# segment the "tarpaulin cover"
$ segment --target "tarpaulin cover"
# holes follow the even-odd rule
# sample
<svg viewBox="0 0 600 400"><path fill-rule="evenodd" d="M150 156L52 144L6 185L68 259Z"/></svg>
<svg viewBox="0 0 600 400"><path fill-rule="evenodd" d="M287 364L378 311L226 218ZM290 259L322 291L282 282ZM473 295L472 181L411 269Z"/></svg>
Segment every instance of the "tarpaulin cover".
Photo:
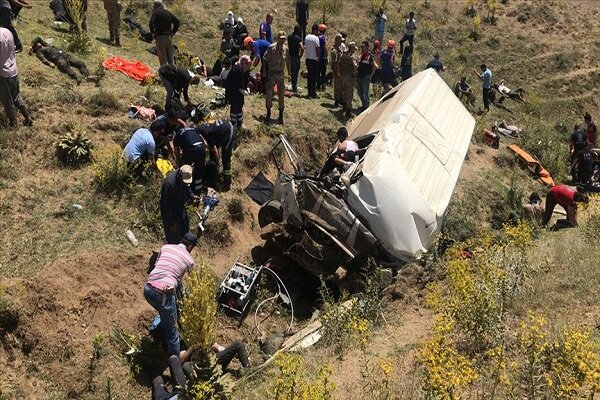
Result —
<svg viewBox="0 0 600 400"><path fill-rule="evenodd" d="M252 180L248 186L244 190L249 197L260 205L262 205L269 201L273 199L274 185L266 178L262 172L259 172Z"/></svg>
<svg viewBox="0 0 600 400"><path fill-rule="evenodd" d="M355 119L349 128L350 139L371 133L376 134L360 164L350 169L341 177L348 188L348 203L353 213L367 223L369 229L391 255L402 260L410 260L427 251L441 228L444 216L457 181L475 126L475 120L439 75L432 69L427 69L397 86Z"/></svg>
<svg viewBox="0 0 600 400"><path fill-rule="evenodd" d="M140 61L132 61L119 57L115 56L104 60L102 64L105 69L119 71L136 80L140 82L147 78L150 78L154 76L149 67Z"/></svg>

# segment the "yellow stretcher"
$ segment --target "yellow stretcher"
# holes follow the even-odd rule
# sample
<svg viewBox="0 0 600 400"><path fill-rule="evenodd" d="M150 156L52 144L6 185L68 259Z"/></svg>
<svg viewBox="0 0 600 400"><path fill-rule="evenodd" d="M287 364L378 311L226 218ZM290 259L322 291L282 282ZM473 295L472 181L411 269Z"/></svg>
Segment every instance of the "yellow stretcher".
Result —
<svg viewBox="0 0 600 400"><path fill-rule="evenodd" d="M519 158L530 170L537 177L538 181L550 187L555 186L555 183L549 172L543 168L539 161L515 144L508 145L508 149L515 153Z"/></svg>

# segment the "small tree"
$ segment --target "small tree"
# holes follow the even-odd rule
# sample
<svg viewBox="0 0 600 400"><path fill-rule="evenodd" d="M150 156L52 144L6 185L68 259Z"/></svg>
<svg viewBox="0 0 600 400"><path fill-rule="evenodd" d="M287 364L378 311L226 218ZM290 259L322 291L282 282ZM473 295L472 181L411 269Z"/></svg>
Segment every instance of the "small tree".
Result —
<svg viewBox="0 0 600 400"><path fill-rule="evenodd" d="M495 16L495 12L496 12L498 8L498 4L496 0L489 0L485 3L486 5L487 15L484 21L490 24L494 26L497 22L497 18Z"/></svg>
<svg viewBox="0 0 600 400"><path fill-rule="evenodd" d="M317 0L317 7L323 12L322 21L324 23L328 22L326 21L327 14L334 13L338 13L341 11L343 4L343 0Z"/></svg>
<svg viewBox="0 0 600 400"><path fill-rule="evenodd" d="M83 26L86 11L84 5L84 0L63 0L64 7L73 24L73 32L68 40L69 44L68 46L69 50L83 54L86 54L90 52L92 44L86 32L84 31Z"/></svg>

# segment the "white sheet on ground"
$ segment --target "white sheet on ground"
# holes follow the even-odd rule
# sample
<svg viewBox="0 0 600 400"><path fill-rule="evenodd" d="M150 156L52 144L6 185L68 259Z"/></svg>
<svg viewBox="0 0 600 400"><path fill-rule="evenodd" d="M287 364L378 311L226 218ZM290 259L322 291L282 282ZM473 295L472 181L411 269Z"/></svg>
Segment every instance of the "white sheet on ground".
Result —
<svg viewBox="0 0 600 400"><path fill-rule="evenodd" d="M348 187L348 203L353 212L363 220L389 253L402 260L411 260L427 251L441 228L444 216L454 189L474 130L475 120L439 75L433 69L428 69L402 83L356 118L349 128L350 138L356 138L369 133L377 132L360 165L346 172L344 182L357 181Z"/></svg>

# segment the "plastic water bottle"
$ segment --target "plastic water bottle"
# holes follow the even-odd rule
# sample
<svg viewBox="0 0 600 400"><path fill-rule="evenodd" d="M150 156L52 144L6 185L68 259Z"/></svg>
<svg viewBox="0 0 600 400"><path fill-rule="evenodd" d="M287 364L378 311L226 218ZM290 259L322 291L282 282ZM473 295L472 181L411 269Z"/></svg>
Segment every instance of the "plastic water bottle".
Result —
<svg viewBox="0 0 600 400"><path fill-rule="evenodd" d="M136 247L139 245L139 241L137 240L135 236L131 230L127 230L126 233L127 238L134 247Z"/></svg>

